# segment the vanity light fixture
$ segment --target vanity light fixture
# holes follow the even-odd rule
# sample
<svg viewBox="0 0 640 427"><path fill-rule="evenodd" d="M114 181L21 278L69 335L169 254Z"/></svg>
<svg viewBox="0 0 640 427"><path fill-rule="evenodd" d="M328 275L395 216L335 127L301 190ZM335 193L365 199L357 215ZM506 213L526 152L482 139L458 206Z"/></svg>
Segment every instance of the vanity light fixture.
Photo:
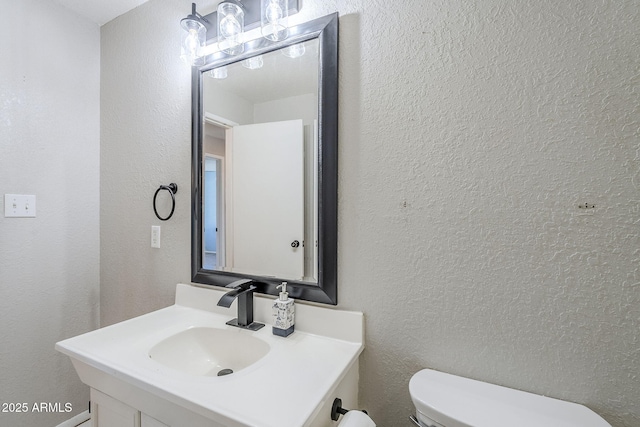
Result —
<svg viewBox="0 0 640 427"><path fill-rule="evenodd" d="M207 37L206 36L207 31L206 24L209 22L197 12L195 3L192 3L192 13L179 22L184 30L182 34L181 53L181 59L189 65L204 65L204 58L202 50L206 44Z"/></svg>
<svg viewBox="0 0 640 427"><path fill-rule="evenodd" d="M215 79L224 79L228 77L227 66L215 68L210 71L210 73L211 77Z"/></svg>
<svg viewBox="0 0 640 427"><path fill-rule="evenodd" d="M288 35L288 9L287 0L261 0L261 19L262 35L266 38L273 41L280 41L286 39Z"/></svg>
<svg viewBox="0 0 640 427"><path fill-rule="evenodd" d="M263 58L262 54L257 56L251 57L243 61L243 66L251 70L262 68L264 64Z"/></svg>
<svg viewBox="0 0 640 427"><path fill-rule="evenodd" d="M238 55L244 52L244 43L262 36L271 41L282 41L288 37L288 16L298 13L300 0L224 0L218 4L216 11L203 16L196 12L196 4L192 2L192 13L180 21L184 30L181 57L185 62L193 66L204 65L204 57L208 54L221 51L230 55ZM209 48L214 45L216 49Z"/></svg>
<svg viewBox="0 0 640 427"><path fill-rule="evenodd" d="M220 50L230 55L236 55L241 54L244 50L244 43L243 39L244 33L245 11L241 2L237 0L225 0L218 5L217 10L218 45Z"/></svg>
<svg viewBox="0 0 640 427"><path fill-rule="evenodd" d="M305 54L306 50L304 43L297 43L299 44L292 45L288 47L281 50L282 54L287 57L292 58L297 58L302 56Z"/></svg>

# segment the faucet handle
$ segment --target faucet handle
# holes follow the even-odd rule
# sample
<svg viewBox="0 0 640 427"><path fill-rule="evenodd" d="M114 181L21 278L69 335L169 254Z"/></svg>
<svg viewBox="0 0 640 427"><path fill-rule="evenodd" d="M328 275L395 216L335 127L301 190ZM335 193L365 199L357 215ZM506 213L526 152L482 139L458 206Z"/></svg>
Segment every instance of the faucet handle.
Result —
<svg viewBox="0 0 640 427"><path fill-rule="evenodd" d="M251 288L252 286L255 290L255 284L256 282L252 279L242 279L235 281L225 286L227 288L238 289L247 290Z"/></svg>

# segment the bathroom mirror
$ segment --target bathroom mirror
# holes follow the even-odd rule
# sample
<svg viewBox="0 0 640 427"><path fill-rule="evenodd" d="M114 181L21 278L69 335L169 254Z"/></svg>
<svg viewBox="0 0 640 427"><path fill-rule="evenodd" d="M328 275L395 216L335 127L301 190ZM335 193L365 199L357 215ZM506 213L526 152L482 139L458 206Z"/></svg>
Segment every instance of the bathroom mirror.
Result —
<svg viewBox="0 0 640 427"><path fill-rule="evenodd" d="M223 287L237 279L250 278L259 282L257 292L278 295L276 286L287 280L289 293L292 298L337 305L337 63L338 15L334 14L290 28L289 36L285 41L274 42L261 38L245 43L244 54L231 57L220 52L209 55L204 66L192 68L192 282Z"/></svg>

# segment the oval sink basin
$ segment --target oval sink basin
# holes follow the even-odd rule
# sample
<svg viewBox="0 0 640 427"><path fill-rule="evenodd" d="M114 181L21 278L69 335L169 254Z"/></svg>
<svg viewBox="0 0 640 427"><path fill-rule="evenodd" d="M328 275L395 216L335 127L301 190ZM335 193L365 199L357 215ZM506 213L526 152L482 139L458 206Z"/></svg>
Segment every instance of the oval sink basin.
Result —
<svg viewBox="0 0 640 427"><path fill-rule="evenodd" d="M242 330L232 330L203 327L194 327L178 333L165 339L152 347L149 353L149 357L166 366L190 375L205 376L216 376L230 374L229 370L237 372L251 365L259 360L269 352L270 348L269 344L248 334Z"/></svg>

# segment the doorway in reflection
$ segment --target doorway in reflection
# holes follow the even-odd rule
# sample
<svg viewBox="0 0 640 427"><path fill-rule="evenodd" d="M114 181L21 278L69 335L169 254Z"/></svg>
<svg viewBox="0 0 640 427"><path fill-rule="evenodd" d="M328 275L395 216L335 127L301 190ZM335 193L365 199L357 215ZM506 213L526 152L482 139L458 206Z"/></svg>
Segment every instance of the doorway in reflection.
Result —
<svg viewBox="0 0 640 427"><path fill-rule="evenodd" d="M223 179L222 175L223 169L222 157L209 153L205 153L204 158L204 173L203 180L204 202L203 220L204 218L203 238L204 252L203 267L209 269L216 269L221 265L219 261L224 261L224 245L220 245L220 236L224 230L224 223L218 220L222 218L221 212L224 210L223 190L222 185Z"/></svg>

